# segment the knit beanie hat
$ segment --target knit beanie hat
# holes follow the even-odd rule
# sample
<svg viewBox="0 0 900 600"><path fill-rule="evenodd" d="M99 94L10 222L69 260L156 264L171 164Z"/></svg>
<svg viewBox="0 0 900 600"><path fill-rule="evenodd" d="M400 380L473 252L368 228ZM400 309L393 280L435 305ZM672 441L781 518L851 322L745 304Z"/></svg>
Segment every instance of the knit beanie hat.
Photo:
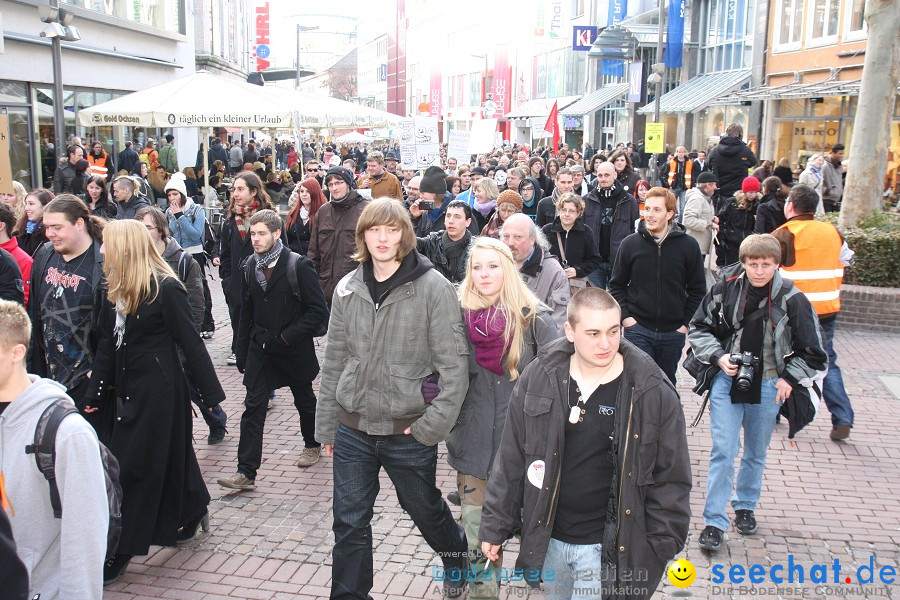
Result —
<svg viewBox="0 0 900 600"><path fill-rule="evenodd" d="M337 176L345 181L351 190L355 188L355 180L352 172L348 169L344 167L331 167L327 172L324 179L325 185L327 186L330 176Z"/></svg>
<svg viewBox="0 0 900 600"><path fill-rule="evenodd" d="M704 171L697 177L697 183L705 183L714 182L718 183L718 179L716 175L710 171Z"/></svg>
<svg viewBox="0 0 900 600"><path fill-rule="evenodd" d="M510 203L517 207L517 211L521 211L524 203L522 196L518 192L511 190L506 190L501 192L497 200L496 204L498 207L504 203Z"/></svg>
<svg viewBox="0 0 900 600"><path fill-rule="evenodd" d="M185 185L186 177L182 172L177 172L172 174L164 189L167 194L169 190L175 190L181 193L187 199L186 183Z"/></svg>
<svg viewBox="0 0 900 600"><path fill-rule="evenodd" d="M424 172L420 186L420 192L425 192L437 194L442 196L447 193L446 174L443 169L437 166L430 166Z"/></svg>
<svg viewBox="0 0 900 600"><path fill-rule="evenodd" d="M756 177L748 176L743 180L741 188L742 192L746 193L749 192L759 192L761 188L760 182Z"/></svg>

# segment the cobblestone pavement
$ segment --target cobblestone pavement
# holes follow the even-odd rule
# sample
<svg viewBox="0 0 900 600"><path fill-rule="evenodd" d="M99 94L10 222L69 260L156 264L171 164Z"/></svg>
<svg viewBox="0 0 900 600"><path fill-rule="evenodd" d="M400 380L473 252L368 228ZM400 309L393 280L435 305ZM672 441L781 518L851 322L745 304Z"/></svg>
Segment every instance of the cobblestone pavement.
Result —
<svg viewBox="0 0 900 600"><path fill-rule="evenodd" d="M709 448L708 417L688 434L694 477L691 532L683 556L697 567L697 580L687 591L672 587L664 576L657 598L691 592L695 598L900 597L900 584L858 587L857 568L874 558L876 580L882 565L900 570L900 383L897 370L900 336L839 331L835 343L856 414L856 426L846 444L829 441L830 420L827 411L789 443L786 423L777 426L769 452L762 499L757 511L760 527L758 535L744 537L729 531L726 548L712 559L696 547L701 528ZM331 532L331 462L328 458L305 470L292 466L302 448L297 414L288 390L280 390L267 420L263 463L254 492L228 493L214 482L216 478L235 472L238 432L244 389L237 369L225 365L231 334L218 280L212 283L219 331L207 345L229 399L223 405L228 415L229 434L223 444L208 447L204 421L195 419L195 448L211 494L211 530L185 548L152 548L149 556L135 558L124 577L106 589L106 600L165 598L209 600L221 598L274 599L319 599L329 597L333 536ZM383 474L373 522L376 600L438 598L431 574L438 562L399 505L389 479ZM773 564L787 565L789 557L806 568L804 584L750 584L751 591L712 582L714 565L721 565L727 580L729 566L762 564L768 573ZM833 584L827 589L810 582L812 564L826 564L830 579L835 558L841 561L841 578L851 576L852 584ZM686 373L679 374L686 419L691 422L701 401L691 393ZM446 463L442 444L437 476L440 488L446 492L455 488L455 474ZM520 583L503 587L502 598L524 597L527 590ZM511 543L505 554L505 567L512 568L517 546Z"/></svg>

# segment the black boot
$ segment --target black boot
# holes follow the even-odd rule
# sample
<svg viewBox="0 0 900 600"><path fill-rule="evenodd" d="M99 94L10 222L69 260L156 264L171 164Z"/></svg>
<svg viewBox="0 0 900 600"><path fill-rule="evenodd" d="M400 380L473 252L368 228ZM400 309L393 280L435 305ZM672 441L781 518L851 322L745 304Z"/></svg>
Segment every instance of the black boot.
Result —
<svg viewBox="0 0 900 600"><path fill-rule="evenodd" d="M104 563L103 580L104 586L111 584L117 580L125 571L133 556L134 555L120 554L116 554Z"/></svg>
<svg viewBox="0 0 900 600"><path fill-rule="evenodd" d="M184 544L194 540L197 536L198 531L202 526L202 531L207 532L209 531L209 514L208 510L203 516L183 526L179 532L176 543L178 545Z"/></svg>

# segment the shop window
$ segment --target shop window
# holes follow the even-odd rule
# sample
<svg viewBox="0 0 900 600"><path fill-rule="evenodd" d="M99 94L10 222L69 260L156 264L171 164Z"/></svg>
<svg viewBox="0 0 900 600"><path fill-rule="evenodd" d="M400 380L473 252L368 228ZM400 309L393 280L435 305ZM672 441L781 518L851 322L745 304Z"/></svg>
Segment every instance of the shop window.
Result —
<svg viewBox="0 0 900 600"><path fill-rule="evenodd" d="M27 103L26 87L23 83L7 81L0 81L0 104L17 103Z"/></svg>
<svg viewBox="0 0 900 600"><path fill-rule="evenodd" d="M775 51L787 51L799 49L801 45L802 19L803 17L803 0L778 0L776 4L776 23L781 24L775 28Z"/></svg>
<svg viewBox="0 0 900 600"><path fill-rule="evenodd" d="M836 42L839 17L839 0L812 0L809 5L807 45L814 46L831 44Z"/></svg>
<svg viewBox="0 0 900 600"><path fill-rule="evenodd" d="M844 41L854 41L866 39L867 34L867 25L864 17L866 0L845 0L844 33L843 35Z"/></svg>
<svg viewBox="0 0 900 600"><path fill-rule="evenodd" d="M784 117L798 117L805 116L806 101L803 99L790 99L786 100L782 100L779 104L780 110L779 116Z"/></svg>
<svg viewBox="0 0 900 600"><path fill-rule="evenodd" d="M821 102L811 103L812 115L817 117L826 116L839 117L842 113L842 97L824 97Z"/></svg>

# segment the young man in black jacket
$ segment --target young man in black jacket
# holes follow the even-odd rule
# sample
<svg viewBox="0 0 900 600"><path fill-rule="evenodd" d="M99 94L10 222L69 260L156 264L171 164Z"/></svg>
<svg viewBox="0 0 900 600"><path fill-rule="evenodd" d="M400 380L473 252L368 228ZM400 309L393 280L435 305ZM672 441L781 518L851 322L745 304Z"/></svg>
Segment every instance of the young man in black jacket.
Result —
<svg viewBox="0 0 900 600"><path fill-rule="evenodd" d="M645 200L645 217L638 226L638 232L630 235L621 243L608 289L621 306L625 338L650 355L675 386L677 366L683 351L690 322L706 291L702 254L696 240L687 235L683 226L674 221L676 210L676 198L671 190L657 187L650 190Z"/></svg>
<svg viewBox="0 0 900 600"><path fill-rule="evenodd" d="M547 598L624 597L641 600L652 596L668 561L683 548L690 523L691 468L682 409L675 388L649 358L621 336L621 314L615 299L606 291L591 287L577 293L569 304L564 338L545 346L523 372L510 399L507 420L487 488L479 537L488 560L499 560L500 547L521 525L521 548L515 565L533 587L543 578Z"/></svg>
<svg viewBox="0 0 900 600"><path fill-rule="evenodd" d="M743 180L747 177L748 169L754 168L757 162L756 156L746 143L742 141L743 128L740 124L732 123L726 129L726 134L712 150L709 154L708 162L711 170L719 178L720 198L727 198L733 196L735 192L740 191Z"/></svg>
<svg viewBox="0 0 900 600"><path fill-rule="evenodd" d="M241 278L240 322L236 344L237 368L244 376L243 382L247 389L238 450L238 470L232 477L217 479L220 486L239 490L254 489L256 475L261 463L263 432L270 390L290 386L300 418L300 428L306 445L295 466L308 467L319 461L320 445L315 439L316 398L311 385L319 370L312 337L322 321L328 319L328 309L312 262L305 257L298 257L292 263L290 250L284 247L281 240L282 221L276 212L266 209L254 214L249 223L249 233L254 253L245 260L235 275ZM297 278L297 296L291 278ZM293 263L296 273L286 271Z"/></svg>

